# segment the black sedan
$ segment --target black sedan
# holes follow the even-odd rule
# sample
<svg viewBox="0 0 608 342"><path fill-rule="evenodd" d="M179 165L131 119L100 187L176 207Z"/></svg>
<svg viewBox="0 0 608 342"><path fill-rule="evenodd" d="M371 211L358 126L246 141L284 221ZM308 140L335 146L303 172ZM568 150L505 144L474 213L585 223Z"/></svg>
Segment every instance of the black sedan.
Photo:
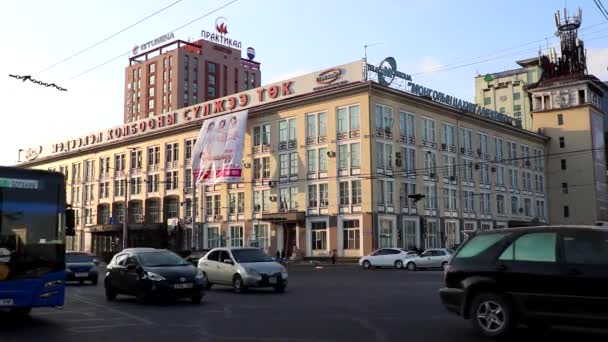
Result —
<svg viewBox="0 0 608 342"><path fill-rule="evenodd" d="M206 280L203 274L190 263L178 255L168 250L148 248L126 249L115 255L107 267L106 277L104 282L106 298L110 301L115 299L118 294L134 295L141 303L152 297L190 298L193 303L200 303L204 294Z"/></svg>

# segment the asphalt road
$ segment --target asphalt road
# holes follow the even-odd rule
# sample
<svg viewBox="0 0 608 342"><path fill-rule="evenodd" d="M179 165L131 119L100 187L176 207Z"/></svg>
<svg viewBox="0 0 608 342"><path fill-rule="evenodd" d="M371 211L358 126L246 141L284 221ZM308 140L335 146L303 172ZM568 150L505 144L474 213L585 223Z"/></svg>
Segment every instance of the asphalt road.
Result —
<svg viewBox="0 0 608 342"><path fill-rule="evenodd" d="M285 294L277 294L265 290L253 291L240 295L232 293L229 288L213 287L200 306L185 302L156 303L143 305L128 297L119 296L116 302L106 302L101 281L97 287L76 285L69 286L67 302L63 310L42 309L34 310L30 319L20 322L9 321L6 316L0 316L0 341L84 341L88 342L97 341L232 341L273 342L277 341L300 342L323 341L443 341L485 341L473 333L467 322L446 312L440 304L436 289L441 286L441 271L412 272L387 269L364 271L356 267L342 266L319 269L298 267L290 270L290 284ZM607 341L608 332L554 330L542 338L583 339L587 341ZM533 336L522 327L512 341L539 340L538 336Z"/></svg>

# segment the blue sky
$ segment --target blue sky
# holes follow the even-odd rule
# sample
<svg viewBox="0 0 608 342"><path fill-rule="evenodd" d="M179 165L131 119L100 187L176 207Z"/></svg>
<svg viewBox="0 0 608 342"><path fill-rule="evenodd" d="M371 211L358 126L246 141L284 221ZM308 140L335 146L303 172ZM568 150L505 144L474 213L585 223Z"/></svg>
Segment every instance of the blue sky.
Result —
<svg viewBox="0 0 608 342"><path fill-rule="evenodd" d="M362 58L365 44L382 43L368 48L368 61L378 62L388 55L396 58L399 70L413 75L413 81L473 101L475 75L515 68L515 60L537 56L538 46L557 43L553 14L565 4L563 0L532 1L528 0L496 1L469 0L457 1L418 0L334 1L240 0L222 10L175 32L176 39L199 39L201 29L212 30L216 16L227 17L231 36L256 49L258 61L262 62L262 84ZM1 137L0 165L13 164L17 158L18 149L68 138L122 123L124 70L129 58L125 56L75 79L71 77L130 50L136 44L141 44L160 36L224 4L229 1L184 0L165 11L88 51L37 76L40 80L57 83L70 91L61 93L53 89L22 83L5 75L10 74L33 74L170 4L176 0L86 1L67 0L45 1L22 0L6 2L0 15L3 46L0 67L0 91L2 102L3 133ZM591 0L570 1L566 2L570 11L581 5L583 9L583 23L580 36L585 40L591 72L604 80L608 79L608 21L602 17ZM449 70L437 71L447 64ZM469 66L459 66L479 62Z"/></svg>

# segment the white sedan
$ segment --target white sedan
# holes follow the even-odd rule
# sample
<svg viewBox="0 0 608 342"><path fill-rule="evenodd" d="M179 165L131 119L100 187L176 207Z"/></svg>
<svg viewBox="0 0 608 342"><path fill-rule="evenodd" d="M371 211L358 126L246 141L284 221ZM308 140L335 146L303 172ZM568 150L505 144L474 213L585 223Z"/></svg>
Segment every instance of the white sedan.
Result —
<svg viewBox="0 0 608 342"><path fill-rule="evenodd" d="M399 269L404 267L407 259L418 256L415 252L397 248L381 248L368 255L364 256L360 258L359 263L364 269L368 269L372 267L394 267Z"/></svg>

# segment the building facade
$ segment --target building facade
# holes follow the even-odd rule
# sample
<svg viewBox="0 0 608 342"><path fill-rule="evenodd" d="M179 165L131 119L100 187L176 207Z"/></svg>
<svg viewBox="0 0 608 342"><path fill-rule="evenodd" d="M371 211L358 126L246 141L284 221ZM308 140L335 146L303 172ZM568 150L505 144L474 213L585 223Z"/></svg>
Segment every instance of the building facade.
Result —
<svg viewBox="0 0 608 342"><path fill-rule="evenodd" d="M261 76L260 63L242 57L240 49L201 39L194 42L188 42L177 40L146 51L129 58L129 65L125 70L125 101L124 123L131 122L176 110L181 108L255 88L261 86Z"/></svg>
<svg viewBox="0 0 608 342"><path fill-rule="evenodd" d="M290 256L296 249L306 257L324 257L334 248L340 256L358 257L380 247L418 248L456 246L472 231L504 227L523 221L546 222L545 158L547 137L436 101L431 97L403 91L368 80L366 62L357 61L322 71L231 95L37 149L21 167L56 170L66 174L69 200L78 213L78 232L70 248L104 254L117 252L122 243L122 222L128 221L128 246L167 247L178 250L222 246L257 246L271 253L281 250ZM236 110L248 110L248 123L244 142L242 182L192 187L191 157L195 139L205 117L227 114Z"/></svg>
<svg viewBox="0 0 608 342"><path fill-rule="evenodd" d="M517 62L521 68L483 75L480 75L475 78L475 102L478 104L496 111L507 114L522 121L522 128L530 130L533 128L533 120L531 114L531 106L529 97L524 88L528 85L533 84L539 81L543 70L539 66L538 58L525 59Z"/></svg>

